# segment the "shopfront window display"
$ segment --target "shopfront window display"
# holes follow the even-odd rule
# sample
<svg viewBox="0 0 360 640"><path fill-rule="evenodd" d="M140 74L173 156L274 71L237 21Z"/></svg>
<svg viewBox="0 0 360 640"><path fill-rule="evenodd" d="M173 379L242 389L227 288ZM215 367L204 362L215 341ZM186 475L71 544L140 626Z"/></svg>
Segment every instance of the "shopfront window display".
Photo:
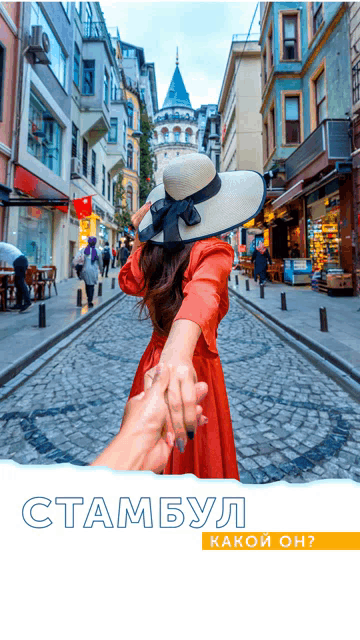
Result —
<svg viewBox="0 0 360 640"><path fill-rule="evenodd" d="M314 271L321 271L325 265L330 265L341 268L340 253L340 235L339 230L340 200L338 192L326 197L308 206L307 225L308 249L308 254L312 261Z"/></svg>
<svg viewBox="0 0 360 640"><path fill-rule="evenodd" d="M18 237L17 245L27 258L30 265L35 265L40 266L52 264L53 224L53 213L49 211L35 207L21 207L19 214Z"/></svg>

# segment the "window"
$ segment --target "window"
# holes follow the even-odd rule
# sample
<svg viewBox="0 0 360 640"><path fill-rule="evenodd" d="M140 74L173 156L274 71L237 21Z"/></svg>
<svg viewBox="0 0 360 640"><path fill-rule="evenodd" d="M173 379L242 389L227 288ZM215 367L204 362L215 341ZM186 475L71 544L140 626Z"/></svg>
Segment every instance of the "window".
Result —
<svg viewBox="0 0 360 640"><path fill-rule="evenodd" d="M75 84L79 87L80 79L80 51L78 46L75 42L74 51L74 59L73 76L73 80Z"/></svg>
<svg viewBox="0 0 360 640"><path fill-rule="evenodd" d="M76 124L72 123L72 149L71 156L73 157L77 157L78 145L78 134L79 130L78 129L75 125Z"/></svg>
<svg viewBox="0 0 360 640"><path fill-rule="evenodd" d="M78 14L81 20L81 12L82 2L75 2L75 7Z"/></svg>
<svg viewBox="0 0 360 640"><path fill-rule="evenodd" d="M110 172L108 172L107 177L107 198L110 202L111 183L111 179Z"/></svg>
<svg viewBox="0 0 360 640"><path fill-rule="evenodd" d="M175 118L178 119L180 118L179 112L175 112Z"/></svg>
<svg viewBox="0 0 360 640"><path fill-rule="evenodd" d="M31 91L30 94L30 101L28 131L28 138L27 151L60 177L61 173L62 129L58 123L41 100Z"/></svg>
<svg viewBox="0 0 360 640"><path fill-rule="evenodd" d="M216 154L215 157L215 167L217 172L220 172L220 154Z"/></svg>
<svg viewBox="0 0 360 640"><path fill-rule="evenodd" d="M110 123L111 127L108 136L108 142L111 143L117 143L118 139L118 119L116 118L110 118Z"/></svg>
<svg viewBox="0 0 360 640"><path fill-rule="evenodd" d="M105 165L102 165L102 194L105 198L106 182L106 172Z"/></svg>
<svg viewBox="0 0 360 640"><path fill-rule="evenodd" d="M133 169L133 148L131 144L132 143L128 143L127 148L127 168L132 169Z"/></svg>
<svg viewBox="0 0 360 640"><path fill-rule="evenodd" d="M326 105L325 82L325 73L323 70L315 81L315 87L316 109L316 127L326 118Z"/></svg>
<svg viewBox="0 0 360 640"><path fill-rule="evenodd" d="M185 132L185 142L191 143L191 138L193 131L192 133L192 129L188 128Z"/></svg>
<svg viewBox="0 0 360 640"><path fill-rule="evenodd" d="M82 158L83 170L83 174L87 179L88 171L88 143L86 139L84 137L83 142L83 154Z"/></svg>
<svg viewBox="0 0 360 640"><path fill-rule="evenodd" d="M167 152L164 153L164 158L167 158Z"/></svg>
<svg viewBox="0 0 360 640"><path fill-rule="evenodd" d="M50 61L51 59L50 68L62 86L65 87L66 79L66 57L56 37L45 16L40 8L39 3L32 2L31 5L31 20L30 27L34 25L39 25L43 27L44 32L48 35L50 43Z"/></svg>
<svg viewBox="0 0 360 640"><path fill-rule="evenodd" d="M283 15L283 60L294 60L299 58L298 47L297 35L298 25L298 18L297 14L293 15Z"/></svg>
<svg viewBox="0 0 360 640"><path fill-rule="evenodd" d="M142 88L140 90L140 97L142 102L145 103L145 90L146 89Z"/></svg>
<svg viewBox="0 0 360 640"><path fill-rule="evenodd" d="M109 102L109 75L106 69L104 71L104 101L107 106Z"/></svg>
<svg viewBox="0 0 360 640"><path fill-rule="evenodd" d="M271 144L272 150L275 148L276 144L276 140L275 119L275 107L273 106L270 110L270 130Z"/></svg>
<svg viewBox="0 0 360 640"><path fill-rule="evenodd" d="M300 144L300 115L299 96L286 96L285 99L285 138L286 144Z"/></svg>
<svg viewBox="0 0 360 640"><path fill-rule="evenodd" d="M112 202L113 206L115 206L116 194L116 182L113 182L112 187Z"/></svg>
<svg viewBox="0 0 360 640"><path fill-rule="evenodd" d="M131 185L128 185L128 186L126 190L126 201L127 207L130 212L133 210L133 190Z"/></svg>
<svg viewBox="0 0 360 640"><path fill-rule="evenodd" d="M312 4L311 2L312 20L312 35L315 35L321 25L323 21L323 3L321 2L313 2Z"/></svg>
<svg viewBox="0 0 360 640"><path fill-rule="evenodd" d="M5 74L5 70L6 50L0 42L0 121L2 121L3 106L4 98L4 92Z"/></svg>
<svg viewBox="0 0 360 640"><path fill-rule="evenodd" d="M124 148L126 144L126 132L127 130L126 123L124 120L123 125L123 144Z"/></svg>
<svg viewBox="0 0 360 640"><path fill-rule="evenodd" d="M269 156L269 139L268 124L266 121L264 124L264 148L265 158L266 160Z"/></svg>
<svg viewBox="0 0 360 640"><path fill-rule="evenodd" d="M178 130L174 130L174 141L176 142L180 142L180 130L176 129Z"/></svg>
<svg viewBox="0 0 360 640"><path fill-rule="evenodd" d="M94 95L95 91L95 60L83 60L83 91L82 91L84 95Z"/></svg>
<svg viewBox="0 0 360 640"><path fill-rule="evenodd" d="M92 10L91 5L88 1L86 4L86 24L87 22L90 26L92 22ZM91 33L91 26L89 32Z"/></svg>
<svg viewBox="0 0 360 640"><path fill-rule="evenodd" d="M92 150L92 154L91 171L91 181L94 186L96 185L96 154L94 150Z"/></svg>
<svg viewBox="0 0 360 640"><path fill-rule="evenodd" d="M133 107L133 103L130 101L129 100L127 104L128 110L128 126L129 128L133 128L133 114L134 110Z"/></svg>
<svg viewBox="0 0 360 640"><path fill-rule="evenodd" d="M262 55L262 64L263 76L264 86L266 85L268 77L267 74L267 54L266 49L265 49Z"/></svg>
<svg viewBox="0 0 360 640"><path fill-rule="evenodd" d="M268 38L268 43L269 63L269 69L271 70L274 64L274 60L273 43L273 35L272 26L270 27Z"/></svg>

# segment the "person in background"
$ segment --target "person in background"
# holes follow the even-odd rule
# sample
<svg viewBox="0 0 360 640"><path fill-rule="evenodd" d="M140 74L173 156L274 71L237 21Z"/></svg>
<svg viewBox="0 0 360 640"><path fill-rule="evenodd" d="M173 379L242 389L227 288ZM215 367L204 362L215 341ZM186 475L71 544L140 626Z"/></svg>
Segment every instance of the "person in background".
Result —
<svg viewBox="0 0 360 640"><path fill-rule="evenodd" d="M291 250L290 254L290 258L300 258L300 255L299 246L296 242Z"/></svg>
<svg viewBox="0 0 360 640"><path fill-rule="evenodd" d="M109 266L110 264L111 254L109 244L109 242L105 242L105 246L103 250L102 256L103 266L102 274L103 278L105 272L105 277L108 277Z"/></svg>
<svg viewBox="0 0 360 640"><path fill-rule="evenodd" d="M122 244L120 251L120 260L121 266L122 268L125 264L130 254L129 248L126 244Z"/></svg>
<svg viewBox="0 0 360 640"><path fill-rule="evenodd" d="M88 237L88 244L86 248L80 250L75 258L75 262L81 252L84 256L84 263L80 273L80 277L85 283L86 293L88 301L88 306L89 308L93 307L93 300L95 285L98 280L98 271L102 272L103 267L101 251L96 250L95 246L97 241L96 237Z"/></svg>
<svg viewBox="0 0 360 640"><path fill-rule="evenodd" d="M168 427L167 417L168 409L165 399L165 393L169 385L170 379L169 368L165 365L159 365L155 370L155 374L152 381L152 386L128 401L126 405L120 430L113 440L106 448L89 466L105 466L115 470L148 470L161 474L167 463L173 448L175 437ZM202 407L199 403L204 399L208 391L208 386L204 381L195 384L196 390L194 401L198 427L207 424L208 420L206 416L202 415ZM183 425L184 434L185 436L185 425Z"/></svg>
<svg viewBox="0 0 360 640"><path fill-rule="evenodd" d="M112 248L112 268L116 268L115 267L116 251L114 245Z"/></svg>
<svg viewBox="0 0 360 640"><path fill-rule="evenodd" d="M266 280L266 274L267 264L272 264L271 258L267 248L265 247L263 242L261 241L253 253L251 261L255 263L254 274L254 279L256 283L258 274L259 275L260 281L260 285L264 284Z"/></svg>
<svg viewBox="0 0 360 640"><path fill-rule="evenodd" d="M28 266L28 261L24 254L15 246L11 244L3 242L0 242L0 262L3 261L10 265L14 268L15 276L16 300L16 305L12 308L20 310L18 312L23 312L30 308L32 305L30 298L29 290L26 284L25 277Z"/></svg>

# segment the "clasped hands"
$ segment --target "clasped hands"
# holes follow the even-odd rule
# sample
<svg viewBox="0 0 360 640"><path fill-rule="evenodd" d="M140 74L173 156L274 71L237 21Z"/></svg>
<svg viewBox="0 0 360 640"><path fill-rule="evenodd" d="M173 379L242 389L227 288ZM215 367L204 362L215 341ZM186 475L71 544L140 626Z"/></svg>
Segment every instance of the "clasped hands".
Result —
<svg viewBox="0 0 360 640"><path fill-rule="evenodd" d="M202 415L202 408L199 404L205 397L209 388L205 382L197 382L194 368L185 364L171 365L160 363L145 374L145 390L130 400L126 405L119 434L115 438L91 466L106 466L116 470L151 470L159 474L164 470L175 442L180 451L184 451L188 436L191 440L195 434L197 426L204 426L208 419Z"/></svg>

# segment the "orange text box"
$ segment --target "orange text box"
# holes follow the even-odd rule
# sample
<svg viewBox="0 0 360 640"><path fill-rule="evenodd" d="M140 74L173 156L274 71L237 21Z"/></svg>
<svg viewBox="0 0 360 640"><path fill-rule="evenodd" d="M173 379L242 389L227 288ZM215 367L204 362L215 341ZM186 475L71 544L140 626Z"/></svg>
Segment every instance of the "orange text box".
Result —
<svg viewBox="0 0 360 640"><path fill-rule="evenodd" d="M224 533L212 532L202 532L202 550L238 550L242 551L261 550L296 550L316 550L360 550L360 532L272 532L268 533L258 532L228 532Z"/></svg>

